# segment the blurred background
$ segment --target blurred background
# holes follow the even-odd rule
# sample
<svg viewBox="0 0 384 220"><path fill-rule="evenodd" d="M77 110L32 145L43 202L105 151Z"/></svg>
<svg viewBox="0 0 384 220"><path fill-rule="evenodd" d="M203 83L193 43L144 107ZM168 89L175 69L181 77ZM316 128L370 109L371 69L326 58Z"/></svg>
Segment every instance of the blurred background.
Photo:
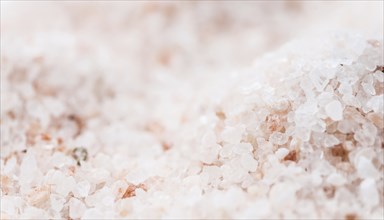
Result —
<svg viewBox="0 0 384 220"><path fill-rule="evenodd" d="M20 41L28 42L31 51L57 49L53 55L59 57L64 52L80 54L84 63L91 62L90 57L96 56L105 63L112 63L130 73L144 77L154 72L165 72L182 75L191 74L203 74L235 70L251 64L255 58L267 51L271 51L293 38L307 34L333 30L348 29L357 30L366 34L378 34L373 32L383 32L383 1L200 1L56 1L1 1L1 26L3 54L7 53L7 49L18 50L8 45ZM74 42L77 48L58 48Z"/></svg>
<svg viewBox="0 0 384 220"><path fill-rule="evenodd" d="M351 30L363 35L383 36L383 1L1 1L1 111L3 120L9 118L17 118L19 123L17 130L21 133L38 124L41 130L58 129L67 115L75 114L84 121L84 128L92 134L108 133L111 139L105 138L100 146L123 145L132 140L141 141L136 131L146 127L151 123L161 124L170 134L179 132L181 125L201 118L206 113L208 96L229 89L216 84L227 75L244 72L259 57L278 48L288 41L309 35L337 30ZM75 133L69 127L57 135L72 141L70 133ZM84 139L91 139L85 135Z"/></svg>

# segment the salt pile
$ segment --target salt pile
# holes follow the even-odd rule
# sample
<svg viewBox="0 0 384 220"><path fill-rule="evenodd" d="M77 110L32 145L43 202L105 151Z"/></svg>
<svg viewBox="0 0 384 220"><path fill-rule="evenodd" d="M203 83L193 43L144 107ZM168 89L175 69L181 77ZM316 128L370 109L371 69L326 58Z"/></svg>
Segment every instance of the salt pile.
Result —
<svg viewBox="0 0 384 220"><path fill-rule="evenodd" d="M384 63L382 1L362 5L355 3L334 4L328 20L308 12L317 7L324 11L330 8L319 3L294 3L288 11L284 2L267 4L253 3L235 5L228 3L221 5L207 3L195 4L121 3L107 4L85 3L74 6L66 3L55 3L44 5L6 5L12 11L2 18L1 79L1 219L62 219L170 218L298 219L384 219ZM297 31L296 23L274 23L279 20L308 18L302 26L321 29L324 25L349 26L358 30L335 30L313 35ZM372 10L372 15L361 23L354 22L361 8ZM253 16L268 17L261 27ZM29 22L19 16L24 13L32 16ZM102 9L111 10L100 19ZM52 15L58 18L54 21L45 21ZM278 12L268 16L268 10ZM337 20L342 13L345 19Z"/></svg>

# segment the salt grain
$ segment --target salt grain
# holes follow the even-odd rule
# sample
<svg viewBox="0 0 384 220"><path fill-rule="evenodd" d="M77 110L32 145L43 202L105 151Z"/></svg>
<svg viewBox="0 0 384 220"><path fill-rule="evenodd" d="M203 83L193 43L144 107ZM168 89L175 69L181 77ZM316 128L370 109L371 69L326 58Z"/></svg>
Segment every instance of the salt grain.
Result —
<svg viewBox="0 0 384 220"><path fill-rule="evenodd" d="M349 2L326 7L324 3L301 3L236 4L237 11L232 3L216 5L199 2L193 5L182 4L147 2L132 4L128 2L102 4L85 3L84 8L57 4L29 7L14 6L2 13L2 31L1 66L1 218L8 219L143 219L185 218L202 219L355 219L379 219L383 212L383 141L383 52L382 32L376 27L382 27L382 4L360 4L357 12ZM300 38L304 33L290 31L298 28L295 19L304 20L300 24L322 31L322 27L360 29L360 31L326 33ZM321 13L309 13L312 6L331 15L318 20ZM257 57L253 66L246 67L253 57ZM75 22L82 31L72 30ZM57 19L43 19L52 14ZM376 33L369 38L365 38L366 33ZM280 47L290 37L293 41ZM369 12L369 16L359 16L363 12ZM280 24L276 19L289 21ZM106 12L101 18L98 11Z"/></svg>
<svg viewBox="0 0 384 220"><path fill-rule="evenodd" d="M258 164L258 163L252 156L248 154L245 154L241 156L241 163L244 168L248 171L255 172L257 168Z"/></svg>
<svg viewBox="0 0 384 220"><path fill-rule="evenodd" d="M362 201L364 205L371 208L376 206L378 205L380 201L379 194L377 190L377 187L374 179L368 178L361 182L359 188L359 194Z"/></svg>
<svg viewBox="0 0 384 220"><path fill-rule="evenodd" d="M371 161L364 157L360 157L356 165L357 170L359 177L364 179L369 178L377 178L379 175L379 173L372 163Z"/></svg>
<svg viewBox="0 0 384 220"><path fill-rule="evenodd" d="M340 102L336 100L332 101L325 106L325 109L326 113L332 120L339 121L343 119L343 110L342 106Z"/></svg>
<svg viewBox="0 0 384 220"><path fill-rule="evenodd" d="M272 133L269 139L270 142L274 144L281 145L285 144L288 140L288 137L283 133L279 132L275 132L273 133Z"/></svg>
<svg viewBox="0 0 384 220"><path fill-rule="evenodd" d="M84 203L79 200L75 198L71 198L69 201L69 217L73 219L81 218L86 210L86 205L85 207Z"/></svg>

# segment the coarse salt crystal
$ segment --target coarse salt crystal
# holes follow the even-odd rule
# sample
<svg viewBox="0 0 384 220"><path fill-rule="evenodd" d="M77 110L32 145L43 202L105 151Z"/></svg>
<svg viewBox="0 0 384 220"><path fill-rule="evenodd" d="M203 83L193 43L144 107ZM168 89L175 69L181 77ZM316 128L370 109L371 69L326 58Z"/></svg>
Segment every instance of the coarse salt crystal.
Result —
<svg viewBox="0 0 384 220"><path fill-rule="evenodd" d="M336 100L329 102L325 107L326 114L333 120L335 121L339 121L343 119L343 110L342 106L340 102Z"/></svg>
<svg viewBox="0 0 384 220"><path fill-rule="evenodd" d="M245 154L241 156L241 160L240 160L242 165L245 169L249 171L254 172L256 171L258 166L258 162L249 154Z"/></svg>
<svg viewBox="0 0 384 220"><path fill-rule="evenodd" d="M364 157L360 157L359 159L358 157L357 168L358 173L357 171L359 177L364 179L369 178L375 178L373 179L380 177L380 174L374 166L371 161Z"/></svg>
<svg viewBox="0 0 384 220"><path fill-rule="evenodd" d="M289 150L286 148L279 148L275 153L275 155L278 157L276 158L282 159L289 154Z"/></svg>
<svg viewBox="0 0 384 220"><path fill-rule="evenodd" d="M72 191L75 197L79 198L83 198L87 196L88 196L91 186L89 182L87 181L80 181L82 182L78 182L75 187L74 187Z"/></svg>
<svg viewBox="0 0 384 220"><path fill-rule="evenodd" d="M279 132L273 132L270 137L269 140L270 142L274 144L281 145L285 144L288 140L288 138L286 134Z"/></svg>
<svg viewBox="0 0 384 220"><path fill-rule="evenodd" d="M233 152L240 155L242 154L251 153L253 149L253 146L249 143L240 143L236 145L233 148Z"/></svg>
<svg viewBox="0 0 384 220"><path fill-rule="evenodd" d="M329 175L326 181L328 181L326 182L335 186L341 186L345 184L346 183L347 183L346 179L344 177L337 173L331 173L333 174Z"/></svg>
<svg viewBox="0 0 384 220"><path fill-rule="evenodd" d="M231 143L235 144L240 142L242 137L243 131L244 130L240 127L226 127L222 133L221 137L223 141L228 142L226 143Z"/></svg>
<svg viewBox="0 0 384 220"><path fill-rule="evenodd" d="M324 134L323 142L325 147L331 147L336 145L340 143L340 140L335 137L336 136L326 134L325 136Z"/></svg>
<svg viewBox="0 0 384 220"><path fill-rule="evenodd" d="M79 200L75 198L71 198L69 201L69 217L73 219L76 219L81 218L86 210L86 207L84 203Z"/></svg>
<svg viewBox="0 0 384 220"><path fill-rule="evenodd" d="M379 192L377 191L377 187L374 179L370 178L369 178L362 181L359 187L359 194L362 201L365 206L369 207L373 207L378 205L380 201Z"/></svg>

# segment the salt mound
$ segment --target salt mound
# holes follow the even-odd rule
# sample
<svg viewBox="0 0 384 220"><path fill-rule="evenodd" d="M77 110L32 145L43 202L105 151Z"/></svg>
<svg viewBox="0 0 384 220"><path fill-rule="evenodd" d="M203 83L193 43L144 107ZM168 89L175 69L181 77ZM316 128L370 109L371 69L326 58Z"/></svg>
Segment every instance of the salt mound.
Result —
<svg viewBox="0 0 384 220"><path fill-rule="evenodd" d="M233 216L213 216L217 218L229 217L240 218L343 218L350 215L360 218L383 218L383 186L384 139L383 108L384 75L383 70L383 42L379 39L366 39L354 34L334 33L329 35L298 41L287 45L280 50L270 54L257 62L254 67L245 74L236 76L232 83L226 85L228 89L216 107L216 112L212 112L209 122L213 124L212 129L208 129L206 135L210 136L209 141L203 139L200 152L205 152L201 159L211 169L216 168L214 174L203 168L202 175L215 176L204 183L211 187L230 190L235 184L246 192L237 192L252 204L264 203L262 209L252 206L246 207L241 203L222 205L223 210L230 208L241 210ZM203 151L217 144L222 148L215 151ZM367 194L372 195L372 200L368 202ZM207 162L206 158L216 158Z"/></svg>
<svg viewBox="0 0 384 220"><path fill-rule="evenodd" d="M259 23L246 23L257 14L265 17L273 7L283 8L283 3L242 5L242 10L233 10L229 2L216 11L217 5L129 4L127 8L108 5L80 8L59 4L42 10L31 17L32 22L22 19L2 19L1 90L1 219L33 219L66 218L70 219L161 218L219 218L252 219L257 218L320 219L382 219L384 215L384 76L383 44L382 35L368 37L357 31L331 33L300 38L288 34L296 23L291 21L289 28L275 20L292 17L292 12L284 10L271 17L270 23L258 28ZM294 19L308 17L320 28L318 17L306 14L315 4L290 5L303 14ZM283 43L285 35L297 39L270 51L272 42ZM244 59L266 52L272 51L256 59L253 66L245 65ZM113 11L101 19L96 12L105 6ZM224 74L227 66L237 67L233 74ZM234 52L238 47L246 51L239 59ZM45 21L47 16L56 15L56 22ZM165 38L179 43L164 46ZM277 30L282 37L270 42ZM215 64L208 62L213 57L220 61ZM87 23L79 19L84 11ZM340 15L336 10L331 21ZM201 54L202 47L210 53ZM92 30L96 25L101 31ZM151 48L150 53L142 48Z"/></svg>

